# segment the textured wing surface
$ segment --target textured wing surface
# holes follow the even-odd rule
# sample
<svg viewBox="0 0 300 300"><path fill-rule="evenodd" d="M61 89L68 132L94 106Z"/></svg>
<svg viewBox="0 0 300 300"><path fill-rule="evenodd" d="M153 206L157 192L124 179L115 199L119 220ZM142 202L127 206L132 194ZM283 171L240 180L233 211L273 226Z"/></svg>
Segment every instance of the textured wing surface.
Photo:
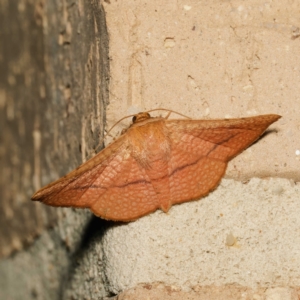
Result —
<svg viewBox="0 0 300 300"><path fill-rule="evenodd" d="M37 200L49 205L58 206L89 207L98 216L106 219L127 221L132 220L156 210L159 206L155 192L146 172L128 152L127 140L121 138L103 150L94 157L67 175L43 188L33 195L32 200Z"/></svg>
<svg viewBox="0 0 300 300"><path fill-rule="evenodd" d="M238 119L212 120L169 120L165 122L168 129L172 146L171 158L169 163L171 171L170 176L170 191L172 204L179 203L191 200L196 199L207 194L216 187L225 172L228 161L241 152L256 140L266 129L271 124L277 120L281 116L273 115L265 115L255 117Z"/></svg>
<svg viewBox="0 0 300 300"><path fill-rule="evenodd" d="M111 170L104 171L109 174L113 174L109 179L105 181L100 177L96 179L91 188L87 190L85 195L91 204L90 208L96 215L109 220L127 221L131 221L156 210L160 207L160 203L158 201L156 192L151 181L146 171L132 156L128 156L127 159L122 158L118 158L118 163L114 166L110 165Z"/></svg>
<svg viewBox="0 0 300 300"><path fill-rule="evenodd" d="M217 185L225 172L228 161L256 140L268 126L280 117L276 115L268 115L241 119L204 121L194 120L166 120L162 132L159 123L151 125L158 128L152 131L145 127L145 130L139 129L141 137L148 129L150 137L145 135L145 140L136 140L128 138L128 133L123 136L78 168L56 182L52 183L35 193L32 199L41 201L48 205L59 206L88 207L98 216L106 219L122 221L131 221L160 208L167 212L171 204L193 200L205 195Z"/></svg>

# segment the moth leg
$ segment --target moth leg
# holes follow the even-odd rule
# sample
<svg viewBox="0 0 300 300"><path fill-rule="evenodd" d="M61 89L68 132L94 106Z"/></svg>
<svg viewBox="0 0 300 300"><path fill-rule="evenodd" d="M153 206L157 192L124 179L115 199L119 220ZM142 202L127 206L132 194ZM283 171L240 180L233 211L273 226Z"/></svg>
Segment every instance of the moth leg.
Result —
<svg viewBox="0 0 300 300"><path fill-rule="evenodd" d="M173 111L169 111L168 114L163 118L168 119L172 112Z"/></svg>

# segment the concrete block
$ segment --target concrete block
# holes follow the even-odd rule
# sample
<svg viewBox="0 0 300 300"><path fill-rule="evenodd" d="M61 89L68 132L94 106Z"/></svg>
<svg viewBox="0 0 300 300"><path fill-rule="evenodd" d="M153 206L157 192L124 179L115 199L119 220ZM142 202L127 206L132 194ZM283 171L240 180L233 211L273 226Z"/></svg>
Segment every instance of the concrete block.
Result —
<svg viewBox="0 0 300 300"><path fill-rule="evenodd" d="M269 287L290 285L295 286L300 285L300 258L299 253L300 235L296 234L300 227L300 207L299 203L300 185L285 179L275 178L265 179L252 178L248 183L243 183L224 179L216 190L201 200L173 206L167 214L158 211L131 223L120 225L116 225L107 230L103 238L104 264L110 292L117 293L141 283L162 282L188 290L197 285L216 285L237 284L254 288L261 286Z"/></svg>

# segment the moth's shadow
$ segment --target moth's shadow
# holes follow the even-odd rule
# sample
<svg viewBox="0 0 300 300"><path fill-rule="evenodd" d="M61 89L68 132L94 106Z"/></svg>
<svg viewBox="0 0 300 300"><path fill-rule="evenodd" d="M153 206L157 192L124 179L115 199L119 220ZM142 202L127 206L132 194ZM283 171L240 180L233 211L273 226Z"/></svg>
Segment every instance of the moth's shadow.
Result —
<svg viewBox="0 0 300 300"><path fill-rule="evenodd" d="M85 258L88 254L89 250L90 252L93 246L94 248L96 243L101 243L103 237L106 231L110 228L117 226L123 225L125 223L119 222L107 221L92 215L85 229L81 239L77 246L75 250L71 252L69 259L70 262L60 286L60 299L65 299L66 297L65 291L72 289L74 284L77 284L77 282L73 280L78 272L81 272L80 267L81 264L84 264ZM99 261L102 255L99 252ZM99 268L103 265L100 261ZM100 270L101 274L104 270Z"/></svg>
<svg viewBox="0 0 300 300"><path fill-rule="evenodd" d="M74 252L74 256L78 256L82 252L83 252L90 247L91 243L95 242L95 240L101 240L106 230L110 229L109 228L114 226L114 222L109 222L97 217L93 214L91 218L87 225L81 240L76 251Z"/></svg>
<svg viewBox="0 0 300 300"><path fill-rule="evenodd" d="M253 145L257 143L259 141L263 139L267 136L273 133L277 133L279 131L275 129L269 129L265 131L258 139L253 142Z"/></svg>
<svg viewBox="0 0 300 300"><path fill-rule="evenodd" d="M74 256L76 256L88 249L91 245L91 243L93 243L96 241L100 242L103 236L107 230L113 227L122 226L128 224L124 222L122 222L108 221L95 216L96 215L92 215L90 220L86 227L86 228L79 245L78 244L78 249L74 252Z"/></svg>

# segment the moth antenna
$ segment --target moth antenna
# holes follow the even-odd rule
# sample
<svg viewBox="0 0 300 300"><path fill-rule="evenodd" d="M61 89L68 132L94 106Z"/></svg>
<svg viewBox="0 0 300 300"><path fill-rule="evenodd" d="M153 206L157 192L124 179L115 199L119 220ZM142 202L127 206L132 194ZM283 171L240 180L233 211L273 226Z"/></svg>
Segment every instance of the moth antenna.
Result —
<svg viewBox="0 0 300 300"><path fill-rule="evenodd" d="M129 115L124 117L119 120L105 133L104 134L102 138L100 140L98 144L100 144L96 147L95 151L97 152L98 149L105 139L110 133L116 125L117 125L124 120L131 117L133 117L137 114L131 114L133 115Z"/></svg>
<svg viewBox="0 0 300 300"><path fill-rule="evenodd" d="M154 109L146 111L145 112L147 113L155 111L160 111L158 110L166 111L168 112L167 117L166 115L165 120L166 118L167 120L171 113L174 113L188 119L192 119L192 118L178 112L170 109L160 108L156 108L158 109Z"/></svg>
<svg viewBox="0 0 300 300"><path fill-rule="evenodd" d="M98 149L103 142L106 137L108 136L115 126L116 126L121 122L126 119L132 117L133 117L137 114L132 114L124 117L119 120L108 130L100 140L98 144L100 145L96 147L95 151L97 152ZM150 110L144 112L147 113L148 113L161 110L163 111L167 111L168 113L165 119L168 119L172 112L173 113L174 113L188 119L193 119L185 115L180 113L173 110L162 108L158 108Z"/></svg>

